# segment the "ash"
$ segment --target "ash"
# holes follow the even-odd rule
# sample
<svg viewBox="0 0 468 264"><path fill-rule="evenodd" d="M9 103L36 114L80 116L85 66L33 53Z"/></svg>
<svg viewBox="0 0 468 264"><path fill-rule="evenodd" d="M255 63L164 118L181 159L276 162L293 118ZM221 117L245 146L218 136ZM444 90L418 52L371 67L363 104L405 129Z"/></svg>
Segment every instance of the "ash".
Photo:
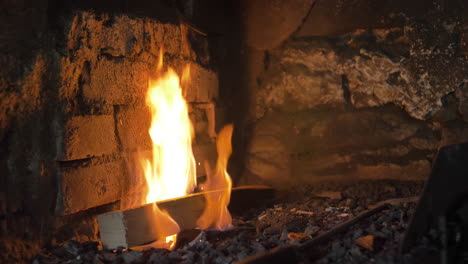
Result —
<svg viewBox="0 0 468 264"><path fill-rule="evenodd" d="M164 264L177 263L234 263L253 255L264 253L277 247L302 244L352 218L374 204L387 199L417 196L422 190L423 182L364 181L363 182L343 184L329 183L312 186L303 186L290 189L286 192L280 191L277 199L272 206L261 208L255 208L241 215L233 216L233 226L229 231L193 230L180 233L177 248L173 251L158 249L151 249L144 251L125 249L111 251L101 249L99 242L91 241L84 243L69 241L61 245L52 246L44 251L33 260L33 264L48 263L160 263ZM376 214L362 221L318 247L314 259L303 259L302 263L421 263L432 257L437 257L437 232L433 231L421 239L411 252L404 255L398 255L398 249L411 216L415 208L415 202L406 202Z"/></svg>

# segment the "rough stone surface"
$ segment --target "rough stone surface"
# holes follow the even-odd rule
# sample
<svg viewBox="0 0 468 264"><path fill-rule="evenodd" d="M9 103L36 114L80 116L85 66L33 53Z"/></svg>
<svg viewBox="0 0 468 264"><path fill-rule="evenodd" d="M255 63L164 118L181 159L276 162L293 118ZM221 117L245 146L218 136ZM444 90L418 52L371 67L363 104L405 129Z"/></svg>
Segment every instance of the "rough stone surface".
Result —
<svg viewBox="0 0 468 264"><path fill-rule="evenodd" d="M83 85L83 93L84 99L89 101L104 102L110 104L128 104L134 102L144 102L144 97L148 88L149 73L155 69L156 67L151 68L148 63L123 59L107 59L103 58L97 62L91 69L90 80L88 84Z"/></svg>
<svg viewBox="0 0 468 264"><path fill-rule="evenodd" d="M455 90L459 98L463 98L464 74L468 69L468 62L453 49L454 42L449 40L458 34L454 27L430 26L417 24L412 26L367 32L359 31L330 40L325 38L308 41L297 41L272 54L272 68L265 74L264 82L257 96L257 117L261 117L267 109L290 108L301 110L320 105L346 102L357 108L381 106L390 103L400 106L411 116L417 119L426 119L431 117L442 108L442 98ZM428 41L423 33L429 31L443 33L437 46Z"/></svg>
<svg viewBox="0 0 468 264"><path fill-rule="evenodd" d="M190 66L190 71L189 84L184 89L184 96L188 102L211 102L218 97L218 93L219 85L218 77L216 73L201 66L197 64L191 63Z"/></svg>
<svg viewBox="0 0 468 264"><path fill-rule="evenodd" d="M453 127L446 127L442 129L442 134L441 145L443 146L457 144L468 142L468 126L465 124Z"/></svg>
<svg viewBox="0 0 468 264"><path fill-rule="evenodd" d="M341 82L342 83L340 72L338 70L338 56L331 50L324 48L311 48L315 51L310 52L308 48L304 49L285 49L277 58L278 62L272 62L273 67L264 77L266 81L257 93L256 98L259 109L257 109L257 117L260 117L263 113L269 109L274 109L279 107L296 110L302 110L325 104L345 103Z"/></svg>
<svg viewBox="0 0 468 264"><path fill-rule="evenodd" d="M421 160L434 152L439 143L438 139L425 122L412 120L395 107L386 108L348 111L339 111L331 109L319 111L308 111L289 113L272 112L256 123L246 158L246 165L248 172L259 177L268 182L287 183L306 181L316 181L334 178L389 178L408 179L423 178L428 175L429 163ZM419 135L423 131L432 135L423 138ZM413 142L417 147L412 146L406 142Z"/></svg>
<svg viewBox="0 0 468 264"><path fill-rule="evenodd" d="M192 145L192 149L194 157L195 157L197 174L198 177L205 176L206 176L205 168L204 163L207 160L213 169L217 158L216 144L213 142L209 143L201 143L199 144L195 143Z"/></svg>
<svg viewBox="0 0 468 264"><path fill-rule="evenodd" d="M60 168L60 181L59 192L57 196L57 206L55 210L55 214L62 215L68 214L96 206L113 202L121 198L122 185L125 180L125 174L124 167L121 161L108 162L97 160L81 162L80 164L64 165Z"/></svg>
<svg viewBox="0 0 468 264"><path fill-rule="evenodd" d="M144 107L138 107L122 106L117 109L116 117L118 136L123 150L128 150L132 151L137 150L152 150L152 142L148 132L151 122L151 116L148 108Z"/></svg>
<svg viewBox="0 0 468 264"><path fill-rule="evenodd" d="M438 147L466 141L467 100L466 75L468 64L462 47L465 29L459 17L446 15L434 10L424 21L401 16L400 26L354 31L346 34L330 37L299 38L291 39L281 47L263 54L263 69L253 79L257 80L256 92L250 97L255 104L251 112L253 127L246 157L246 177L255 182L266 182L275 184L280 187L292 182L363 178L422 179L428 176L432 159Z"/></svg>
<svg viewBox="0 0 468 264"><path fill-rule="evenodd" d="M375 2L372 0L331 0L327 1L317 1L302 25L296 35L301 37L320 36L325 36L341 34L360 28L366 28L381 27L390 24L398 24L398 14L403 14L407 16L420 16L432 8L435 8L436 3L429 1L421 0L417 0L410 2L402 0L386 0Z"/></svg>
<svg viewBox="0 0 468 264"><path fill-rule="evenodd" d="M114 119L112 115L97 115L93 116L79 116L73 117L66 121L64 128L63 142L61 146L63 149L63 153L59 156L58 160L75 160L115 153L118 149L117 141L114 131Z"/></svg>
<svg viewBox="0 0 468 264"><path fill-rule="evenodd" d="M97 15L92 12L82 12L76 14L70 24L68 31L66 48L61 59L61 70L62 85L59 92L61 99L73 101L81 92L85 102L96 103L121 104L138 103L142 104L149 78L155 76L160 49L164 52L164 62L181 74L183 65L195 61L207 64L204 52L193 52L201 47L206 50L207 40L199 37L190 37L195 33L183 26L161 23L155 20L146 18L131 18L125 15ZM199 67L197 63L192 63L194 68ZM196 79L201 79L198 75Z"/></svg>
<svg viewBox="0 0 468 264"><path fill-rule="evenodd" d="M303 19L307 14L314 0L274 0L248 1L242 1L245 3L243 11L244 21L244 26L246 34L246 43L255 48L261 50L266 50L278 47L284 41L299 27Z"/></svg>
<svg viewBox="0 0 468 264"><path fill-rule="evenodd" d="M389 179L406 181L411 180L423 180L430 176L431 169L431 165L429 161L425 160L417 160L413 161L410 161L410 163L402 165L389 163L384 163L376 165L358 165L354 174L356 178L363 179Z"/></svg>

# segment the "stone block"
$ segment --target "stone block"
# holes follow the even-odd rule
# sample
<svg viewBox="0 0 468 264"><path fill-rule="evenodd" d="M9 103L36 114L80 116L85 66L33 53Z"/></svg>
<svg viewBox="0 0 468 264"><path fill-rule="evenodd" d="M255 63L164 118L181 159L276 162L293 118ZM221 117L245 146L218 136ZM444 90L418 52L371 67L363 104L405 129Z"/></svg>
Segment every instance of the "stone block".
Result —
<svg viewBox="0 0 468 264"><path fill-rule="evenodd" d="M354 174L357 179L389 179L402 181L407 180L425 180L430 175L431 169L431 165L429 161L425 160L414 160L406 164L402 165L390 163L382 163L374 165L358 165Z"/></svg>
<svg viewBox="0 0 468 264"><path fill-rule="evenodd" d="M425 151L412 152L413 148L406 141L415 138L416 133L429 142L435 137L430 130L426 135L421 132L428 129L426 124L421 121L408 118L401 111L394 107L382 107L370 110L348 111L328 109L326 113L320 110L297 113L288 113L272 112L256 123L245 157L245 166L248 173L268 184L283 185L334 179L381 178L422 179L430 166L423 161L431 151L430 146L426 146L421 142L416 142ZM408 165L406 160L416 160Z"/></svg>
<svg viewBox="0 0 468 264"><path fill-rule="evenodd" d="M218 97L219 82L217 73L214 72L199 65L194 63L190 63L190 80L187 85L183 85L185 99L189 102L210 102L214 99Z"/></svg>
<svg viewBox="0 0 468 264"><path fill-rule="evenodd" d="M125 180L125 173L123 161L102 162L103 161L84 161L79 164L66 165L67 163L60 164L58 173L59 177L58 193L57 198L55 212L58 215L65 215L116 201L121 198L122 190L122 185Z"/></svg>
<svg viewBox="0 0 468 264"><path fill-rule="evenodd" d="M63 137L60 148L62 149L61 153L58 156L58 160L66 161L67 160L74 160L98 156L114 153L118 150L118 147L114 130L114 119L112 115L97 115L95 116L79 116L71 117L65 124L63 128Z"/></svg>
<svg viewBox="0 0 468 264"><path fill-rule="evenodd" d="M201 177L206 175L204 164L205 160L207 160L213 169L216 162L217 156L216 146L214 142L211 143L199 144L192 144L192 149L195 159L196 163L197 177Z"/></svg>
<svg viewBox="0 0 468 264"><path fill-rule="evenodd" d="M267 0L245 1L245 6L243 12L244 21L245 25L246 39L247 44L259 50L266 50L276 48L294 32L301 24L301 23L308 13L311 6L314 1L312 0L273 0L275 1Z"/></svg>
<svg viewBox="0 0 468 264"><path fill-rule="evenodd" d="M136 61L132 61L124 59L110 59L102 58L90 69L90 79L89 84L83 86L83 95L86 100L93 101L99 101L114 105L132 104L136 102L144 102L144 97L148 88L148 82L150 73L157 69L147 63Z"/></svg>
<svg viewBox="0 0 468 264"><path fill-rule="evenodd" d="M460 126L462 127L444 127L441 132L441 137L440 147L445 146L459 144L463 143L468 142L468 126L464 125Z"/></svg>
<svg viewBox="0 0 468 264"><path fill-rule="evenodd" d="M396 13L404 14L410 17L415 15L418 16L424 14L431 9L431 2L418 0L410 2L401 0L391 1L383 1L376 4L366 0L347 1L337 0L329 1L317 1L304 21L297 33L298 37L323 36L327 36L341 34L357 28L385 27L385 21L390 21L392 16Z"/></svg>
<svg viewBox="0 0 468 264"><path fill-rule="evenodd" d="M150 127L151 121L151 116L149 111L147 107L136 107L122 106L116 109L116 114L117 130L119 139L123 150L129 151L138 150L152 150L152 142L148 131Z"/></svg>

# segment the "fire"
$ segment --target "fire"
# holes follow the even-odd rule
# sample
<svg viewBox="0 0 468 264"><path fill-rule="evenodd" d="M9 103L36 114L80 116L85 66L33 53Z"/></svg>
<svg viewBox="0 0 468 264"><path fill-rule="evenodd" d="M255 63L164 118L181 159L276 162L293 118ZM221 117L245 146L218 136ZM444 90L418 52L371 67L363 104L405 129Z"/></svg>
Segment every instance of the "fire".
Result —
<svg viewBox="0 0 468 264"><path fill-rule="evenodd" d="M193 134L193 128L189 118L188 107L182 93L179 76L170 67L166 72L162 72L163 66L163 53L161 49L159 56L158 72L159 78L149 81L149 87L146 97L146 103L150 110L152 118L149 132L153 145L152 159L142 159L147 188L144 203L154 203L155 225L158 232L158 239L156 243L159 247L172 248L175 244L177 234L180 229L176 222L170 217L168 213L160 210L154 202L183 196L193 191L196 185L196 172L195 161L192 151L191 145Z"/></svg>
<svg viewBox="0 0 468 264"><path fill-rule="evenodd" d="M201 185L201 189L205 191L215 191L213 192L208 192L205 194L206 202L205 210L197 222L198 227L203 229L214 228L220 230L225 230L231 226L232 219L227 207L229 205L232 183L230 176L227 171L228 160L232 152L231 140L233 129L233 125L226 125L220 132L216 141L218 156L217 163L214 171L212 171L207 161L205 163L205 167L207 175L207 179L205 183Z"/></svg>
<svg viewBox="0 0 468 264"><path fill-rule="evenodd" d="M142 200L144 204L153 203L154 225L157 235L157 240L149 246L171 249L175 246L177 234L180 230L178 225L167 212L160 210L155 202L182 196L192 192L196 185L196 167L192 149L193 128L188 113L188 106L184 98L181 80L175 71L170 68L163 72L163 54L161 49L159 56L159 61L157 71L159 78L149 81L149 87L146 97L146 101L151 113L151 124L149 132L153 145L152 158L140 158L146 182L146 193ZM213 172L206 161L205 166L207 173L207 181L200 187L206 191L211 191L206 194L206 207L202 215L197 222L198 226L203 229L214 228L221 230L227 229L231 224L231 217L227 207L229 203L232 181L226 169L228 161L232 151L231 140L233 129L231 124L222 129L218 136L217 143L218 159ZM182 82L188 81L190 68L186 67L182 76Z"/></svg>

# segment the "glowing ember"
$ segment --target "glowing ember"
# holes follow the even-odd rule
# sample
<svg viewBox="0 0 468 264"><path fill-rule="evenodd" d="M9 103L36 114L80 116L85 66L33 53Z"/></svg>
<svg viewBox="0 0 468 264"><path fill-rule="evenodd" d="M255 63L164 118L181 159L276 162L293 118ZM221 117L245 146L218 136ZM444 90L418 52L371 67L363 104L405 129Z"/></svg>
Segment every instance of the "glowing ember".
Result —
<svg viewBox="0 0 468 264"><path fill-rule="evenodd" d="M192 152L191 143L193 135L193 129L189 117L187 104L182 94L179 77L174 70L169 68L166 72L162 72L163 64L163 54L160 50L158 69L159 78L155 80L150 80L146 100L151 112L152 119L149 131L153 144L152 159L142 159L147 187L144 203L152 203L162 200L183 196L193 191L196 185L196 173L195 160ZM174 246L179 228L177 224L167 213L162 211L154 204L154 212L156 221L155 225L158 232L158 239L155 243L160 247L170 248ZM184 73L184 77L189 75Z"/></svg>
<svg viewBox="0 0 468 264"><path fill-rule="evenodd" d="M215 169L216 170L212 171L207 161L205 165L207 175L207 179L205 183L200 186L202 190L207 191L218 190L215 192L210 192L205 194L206 200L206 206L202 215L197 222L198 227L203 229L214 228L220 230L225 230L231 226L232 219L227 207L229 205L232 183L231 179L227 171L228 160L232 151L231 141L233 129L233 125L226 125L220 132L217 139L217 147L218 157Z"/></svg>

